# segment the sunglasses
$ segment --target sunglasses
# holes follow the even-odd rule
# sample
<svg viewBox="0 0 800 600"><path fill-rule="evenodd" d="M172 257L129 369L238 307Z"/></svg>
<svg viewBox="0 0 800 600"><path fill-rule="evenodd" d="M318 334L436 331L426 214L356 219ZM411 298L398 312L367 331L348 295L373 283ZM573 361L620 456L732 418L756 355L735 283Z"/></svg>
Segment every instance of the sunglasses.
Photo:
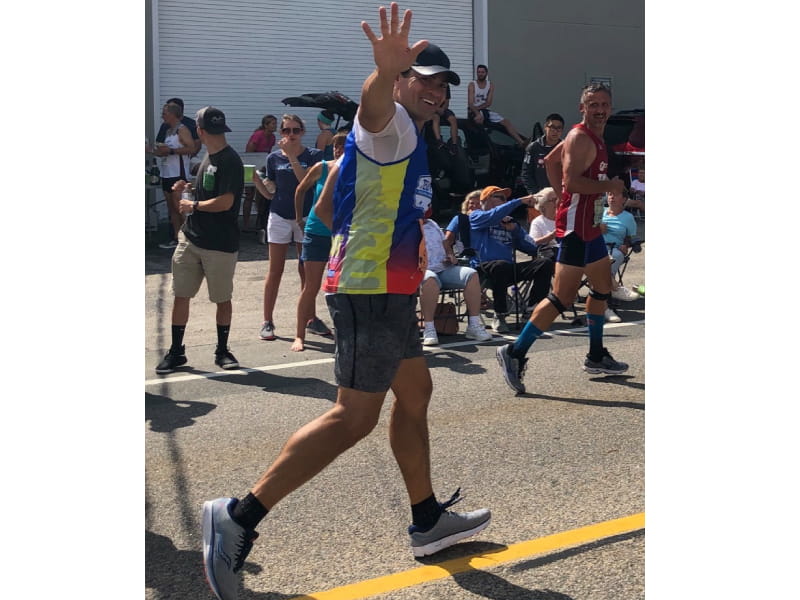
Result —
<svg viewBox="0 0 800 600"><path fill-rule="evenodd" d="M284 135L294 134L297 135L301 134L303 131L303 129L299 127L287 128L289 127L285 127L281 129L281 133Z"/></svg>

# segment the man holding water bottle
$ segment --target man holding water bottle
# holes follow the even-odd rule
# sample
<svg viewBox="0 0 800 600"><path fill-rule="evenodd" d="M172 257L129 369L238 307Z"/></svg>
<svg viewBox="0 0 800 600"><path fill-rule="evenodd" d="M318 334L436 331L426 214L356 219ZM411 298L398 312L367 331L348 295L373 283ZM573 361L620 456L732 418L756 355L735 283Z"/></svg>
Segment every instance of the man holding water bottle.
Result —
<svg viewBox="0 0 800 600"><path fill-rule="evenodd" d="M565 312L575 298L584 274L588 276L592 289L586 303L587 321L590 345L583 369L592 374L622 374L629 366L613 359L603 344L604 315L612 285L608 253L600 227L606 193L622 194L624 187L623 181L616 177L612 181L607 178L608 156L603 136L606 123L611 113L611 89L600 83L591 83L582 89L579 110L583 116L582 122L574 126L563 142L544 160L560 166L561 181L551 182L554 188L563 190L556 214L556 237L560 242L555 271L553 291L537 306L516 341L497 349L497 358L507 384L518 393L524 393L525 387L522 381L527 361L526 354L532 344L550 325L558 314ZM548 167L548 175L556 171Z"/></svg>
<svg viewBox="0 0 800 600"><path fill-rule="evenodd" d="M198 136L209 151L199 166L196 183L193 187L194 197L183 194L187 190L192 191L187 182L181 179L173 185L173 191L182 195L179 205L180 212L187 217L181 230L172 260L173 288L174 300L172 312L172 342L169 351L156 368L156 373L168 374L187 362L183 338L189 315L190 300L196 295L205 276L207 283L209 300L217 305L216 318L218 340L214 363L223 369L236 369L240 365L227 346L232 314L233 278L238 257L239 241L238 215L244 186L244 168L241 158L227 143L225 132L229 132L223 112L213 107L205 107L196 114Z"/></svg>

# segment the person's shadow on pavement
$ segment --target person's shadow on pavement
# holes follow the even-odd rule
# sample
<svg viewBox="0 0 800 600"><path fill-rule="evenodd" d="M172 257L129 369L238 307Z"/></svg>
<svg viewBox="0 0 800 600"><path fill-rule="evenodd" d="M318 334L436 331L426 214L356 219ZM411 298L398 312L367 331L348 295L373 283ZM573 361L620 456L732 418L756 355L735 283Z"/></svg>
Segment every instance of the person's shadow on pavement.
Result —
<svg viewBox="0 0 800 600"><path fill-rule="evenodd" d="M145 567L146 588L156 590L159 598L191 598L197 600L213 599L213 594L204 578L202 552L193 550L178 550L169 538L146 530L145 549L146 554ZM285 600L302 597L297 594L288 595L278 592L254 592L240 588L240 598L252 600ZM250 572L260 572L262 567L246 562L243 570Z"/></svg>
<svg viewBox="0 0 800 600"><path fill-rule="evenodd" d="M145 420L150 422L150 428L152 432L167 433L183 427L188 427L194 424L196 418L203 416L215 409L216 405L207 402L191 401L176 401L166 396L145 392Z"/></svg>

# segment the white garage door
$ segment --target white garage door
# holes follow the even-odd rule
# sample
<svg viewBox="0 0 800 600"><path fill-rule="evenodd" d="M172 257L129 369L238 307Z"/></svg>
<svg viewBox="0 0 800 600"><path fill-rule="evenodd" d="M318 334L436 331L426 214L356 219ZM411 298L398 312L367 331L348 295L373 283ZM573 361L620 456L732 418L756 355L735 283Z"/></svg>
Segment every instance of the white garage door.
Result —
<svg viewBox="0 0 800 600"><path fill-rule="evenodd" d="M358 102L362 82L374 67L370 45L359 25L363 19L378 31L378 2L371 0L307 0L301 3L294 0L228 0L215 2L200 0L152 0L157 22L154 31L155 104L153 108L156 124L160 123L160 108L168 97L178 96L184 99L187 114L191 116L202 106L215 105L224 111L232 131L227 137L234 148L242 152L248 138L265 114L297 113L306 121L309 132L304 141L312 145L316 132L316 110L308 108L289 108L282 104L282 98L313 92L339 91ZM426 39L441 46L451 59L451 67L462 76L462 86L453 89L452 109L459 115L466 114L466 83L471 77L473 58L472 0L438 0L413 6L411 41Z"/></svg>

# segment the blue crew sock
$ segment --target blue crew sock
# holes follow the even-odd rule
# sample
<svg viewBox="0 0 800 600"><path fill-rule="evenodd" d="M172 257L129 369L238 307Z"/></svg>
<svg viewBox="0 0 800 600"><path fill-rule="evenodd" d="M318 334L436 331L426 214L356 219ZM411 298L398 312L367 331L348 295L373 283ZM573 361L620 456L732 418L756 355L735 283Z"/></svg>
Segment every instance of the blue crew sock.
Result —
<svg viewBox="0 0 800 600"><path fill-rule="evenodd" d="M598 361L602 358L603 352L603 328L605 319L604 314L587 314L586 317L590 343L589 354L589 360Z"/></svg>
<svg viewBox="0 0 800 600"><path fill-rule="evenodd" d="M530 321L528 321L522 331L513 345L512 354L516 357L524 357L531 346L542 333L543 332Z"/></svg>

